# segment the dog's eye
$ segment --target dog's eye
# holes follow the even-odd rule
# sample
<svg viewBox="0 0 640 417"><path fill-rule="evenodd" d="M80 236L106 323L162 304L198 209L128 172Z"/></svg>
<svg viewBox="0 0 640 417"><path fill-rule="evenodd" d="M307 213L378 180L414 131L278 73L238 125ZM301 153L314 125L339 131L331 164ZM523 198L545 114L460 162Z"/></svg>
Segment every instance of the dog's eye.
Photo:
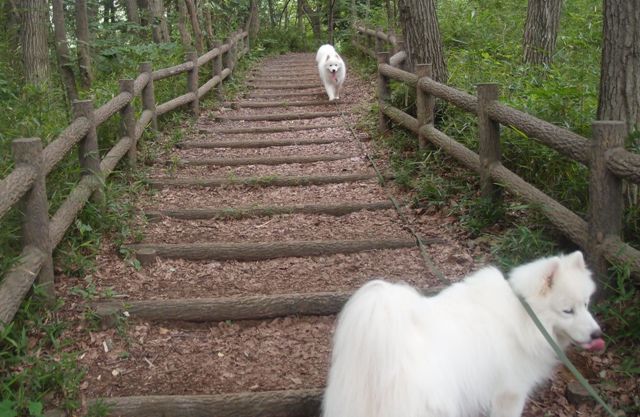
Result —
<svg viewBox="0 0 640 417"><path fill-rule="evenodd" d="M563 313L570 315L574 314L574 309L572 308L568 308L570 309L565 309L564 308Z"/></svg>

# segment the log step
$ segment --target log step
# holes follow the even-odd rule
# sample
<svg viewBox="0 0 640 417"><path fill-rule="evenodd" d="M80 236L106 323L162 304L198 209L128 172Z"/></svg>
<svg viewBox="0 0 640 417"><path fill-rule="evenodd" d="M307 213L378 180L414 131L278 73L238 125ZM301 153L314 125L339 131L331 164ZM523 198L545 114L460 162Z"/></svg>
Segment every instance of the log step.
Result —
<svg viewBox="0 0 640 417"><path fill-rule="evenodd" d="M90 406L100 403L106 406L108 416L131 417L185 416L192 417L304 417L318 415L323 391L322 389L307 389L303 390L271 391L265 392L245 392L228 394L206 395L165 395L122 397L107 397L89 401Z"/></svg>
<svg viewBox="0 0 640 417"><path fill-rule="evenodd" d="M289 97L293 97L306 96L326 94L325 91L319 89L319 90L308 91L296 92L285 92L263 93L258 93L251 92L247 95L252 98L266 98Z"/></svg>
<svg viewBox="0 0 640 417"><path fill-rule="evenodd" d="M394 249L411 248L416 246L416 239L399 239L342 240L271 242L241 243L237 242L203 243L175 244L138 244L126 245L125 247L144 257L141 263L148 264L156 257L195 260L216 260L221 261L234 260L243 262L264 260L288 257L296 257L319 256L339 254L348 254L381 249Z"/></svg>
<svg viewBox="0 0 640 417"><path fill-rule="evenodd" d="M149 211L145 212L145 216L149 222L155 221L163 217L168 217L187 220L226 219L239 219L251 217L270 216L288 214L322 214L327 215L340 216L364 210L374 211L375 210L385 210L394 208L394 204L390 201L379 201L381 202L363 203L348 203L329 205L305 205L283 206L248 207L238 208L211 208L195 209L173 210Z"/></svg>
<svg viewBox="0 0 640 417"><path fill-rule="evenodd" d="M358 155L348 154L335 154L333 155L300 155L278 156L246 157L248 158L215 158L205 159L181 160L177 162L177 166L229 166L262 165L269 165L300 164L341 160L354 158ZM166 165L173 165L172 161L166 161Z"/></svg>
<svg viewBox="0 0 640 417"><path fill-rule="evenodd" d="M283 107L293 107L316 106L331 105L335 105L338 103L335 101L321 100L302 100L298 101L264 101L260 102L254 101L247 101L235 103L231 105L240 108L260 108ZM341 104L345 104L345 102L341 102Z"/></svg>
<svg viewBox="0 0 640 417"><path fill-rule="evenodd" d="M182 149L197 148L206 148L210 149L215 148L260 148L276 146L314 145L323 144L329 144L339 142L346 142L351 139L346 138L316 138L312 139L274 139L242 140L230 140L224 141L220 140L212 141L187 141L179 143L177 146Z"/></svg>
<svg viewBox="0 0 640 417"><path fill-rule="evenodd" d="M291 113L246 115L216 115L215 118L219 120L240 121L242 120L247 121L271 121L294 120L321 118L341 116L341 112L331 111L333 112L295 112Z"/></svg>
<svg viewBox="0 0 640 417"><path fill-rule="evenodd" d="M284 132L299 131L321 129L340 127L336 124L326 124L306 125L300 125L270 126L243 128L213 129L214 130L203 129L199 129L199 133L204 134L210 133L213 134L236 134L259 133L273 133Z"/></svg>
<svg viewBox="0 0 640 417"><path fill-rule="evenodd" d="M145 180L145 182L154 188L161 188L169 186L188 187L194 186L205 187L212 187L238 185L263 187L268 186L284 187L287 186L299 186L333 184L364 181L378 178L375 174L363 173L355 173L351 174L330 175L322 176L275 176L253 177L211 177L189 178L158 178ZM393 179L393 175L384 175L384 180Z"/></svg>
<svg viewBox="0 0 640 417"><path fill-rule="evenodd" d="M259 83L261 84L255 83L256 84L249 83L250 87L256 90L283 89L298 89L315 88L319 87L319 81L314 82L300 83Z"/></svg>
<svg viewBox="0 0 640 417"><path fill-rule="evenodd" d="M145 320L168 320L202 322L234 320L254 320L269 319L280 317L304 315L325 316L338 314L354 291L340 291L299 294L283 294L234 297L183 299L135 300L93 302L92 307L105 326L112 327L116 322L115 317L125 311L129 316ZM423 294L428 296L436 294L441 288L435 287L421 290Z"/></svg>

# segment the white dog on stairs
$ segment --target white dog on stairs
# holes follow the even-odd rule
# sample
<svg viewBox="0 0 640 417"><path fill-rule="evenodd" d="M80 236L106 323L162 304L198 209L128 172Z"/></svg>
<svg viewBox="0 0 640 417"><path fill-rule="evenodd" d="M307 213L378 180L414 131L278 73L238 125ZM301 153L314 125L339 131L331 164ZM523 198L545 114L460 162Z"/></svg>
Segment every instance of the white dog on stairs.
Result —
<svg viewBox="0 0 640 417"><path fill-rule="evenodd" d="M344 62L332 45L326 44L320 47L317 52L316 59L320 78L323 83L329 99L331 101L339 98L341 89L346 77L346 67Z"/></svg>

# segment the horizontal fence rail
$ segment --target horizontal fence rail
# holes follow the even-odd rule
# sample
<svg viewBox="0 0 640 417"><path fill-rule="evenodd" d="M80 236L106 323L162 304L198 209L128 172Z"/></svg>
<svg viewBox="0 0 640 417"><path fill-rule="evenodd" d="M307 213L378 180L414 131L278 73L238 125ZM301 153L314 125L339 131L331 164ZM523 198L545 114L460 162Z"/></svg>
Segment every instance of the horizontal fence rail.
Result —
<svg viewBox="0 0 640 417"><path fill-rule="evenodd" d="M199 57L194 53L187 54L187 62L168 68L152 71L150 62L140 65L140 74L133 80L120 80L120 93L94 111L92 101L74 101L75 120L43 149L40 138L16 139L13 143L13 150L16 167L0 183L0 219L22 200L23 212L23 249L17 262L0 281L0 328L10 323L34 283L41 285L46 298L50 301L54 300L52 253L87 202L92 199L99 201L104 198L102 188L105 179L111 174L118 163L127 155L128 166L136 166L137 141L149 125L156 131L158 116L188 104L195 116L199 113L199 100L215 87L220 94L222 81L230 76L238 59L248 52L248 31L237 31L224 42L214 41L214 48ZM46 177L75 145L79 146L82 177L54 214L49 217L45 186ZM156 106L153 84L157 81L184 73L187 75L188 93ZM116 114L120 115L124 127L120 139L100 161L96 128ZM200 86L198 82L198 69L211 62L212 77ZM139 96L142 100L142 110L139 120L135 119L133 100Z"/></svg>
<svg viewBox="0 0 640 417"><path fill-rule="evenodd" d="M624 150L624 139L627 135L625 123L617 121L596 121L593 125L593 138L589 139L518 110L498 102L498 86L494 84L479 84L477 97L437 82L430 77L430 65L417 65L415 74L400 68L406 57L401 44L394 35L385 35L382 31L355 26L354 46L378 60L379 131L383 133L390 128L392 122L416 134L421 148L429 143L440 147L469 169L480 174L482 196L494 198L500 196L499 187L507 189L541 210L551 223L587 252L594 271L605 278L608 268L608 262L626 264L636 274L640 274L640 251L621 240L623 208L622 180L640 184L640 155ZM589 168L590 172L588 222L511 171L500 162L500 125L522 132L532 139ZM479 153L474 152L434 127L433 116L436 97L478 117L479 137ZM388 104L390 97L389 80L400 81L416 89L417 118Z"/></svg>

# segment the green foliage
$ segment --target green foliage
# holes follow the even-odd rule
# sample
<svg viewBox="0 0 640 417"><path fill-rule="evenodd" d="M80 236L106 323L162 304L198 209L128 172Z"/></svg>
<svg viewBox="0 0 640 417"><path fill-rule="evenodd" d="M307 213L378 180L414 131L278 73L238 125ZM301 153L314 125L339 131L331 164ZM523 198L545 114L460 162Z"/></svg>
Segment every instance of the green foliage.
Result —
<svg viewBox="0 0 640 417"><path fill-rule="evenodd" d="M270 53L280 54L290 52L302 52L311 50L314 43L313 38L306 32L300 33L296 27L290 27L286 29L278 28L268 28L260 32L259 40L259 47Z"/></svg>
<svg viewBox="0 0 640 417"><path fill-rule="evenodd" d="M503 270L509 270L516 266L540 257L547 256L558 251L558 246L543 228L523 225L517 225L505 231L495 242L492 251L495 261Z"/></svg>

